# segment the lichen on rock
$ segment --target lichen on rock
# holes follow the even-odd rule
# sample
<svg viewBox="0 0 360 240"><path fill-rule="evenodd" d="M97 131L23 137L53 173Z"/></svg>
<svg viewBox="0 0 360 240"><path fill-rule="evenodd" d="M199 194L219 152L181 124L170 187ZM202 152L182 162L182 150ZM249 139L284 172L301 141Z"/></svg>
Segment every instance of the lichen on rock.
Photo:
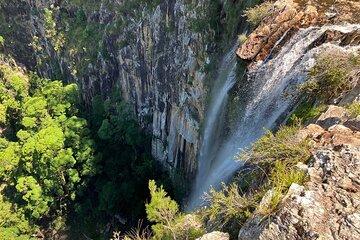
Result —
<svg viewBox="0 0 360 240"><path fill-rule="evenodd" d="M360 194L360 137L359 132L335 123L335 125L321 127L317 125L312 124L300 131L300 136L313 138L313 144L312 157L308 164L301 167L308 174L309 179L303 186L292 184L275 212L266 218L257 213L244 224L239 233L239 240L270 239L360 239L360 204L359 200ZM334 114L330 113L334 107L330 107L329 113L324 114L322 118L325 121L332 119ZM338 111L337 117L343 117L345 110Z"/></svg>

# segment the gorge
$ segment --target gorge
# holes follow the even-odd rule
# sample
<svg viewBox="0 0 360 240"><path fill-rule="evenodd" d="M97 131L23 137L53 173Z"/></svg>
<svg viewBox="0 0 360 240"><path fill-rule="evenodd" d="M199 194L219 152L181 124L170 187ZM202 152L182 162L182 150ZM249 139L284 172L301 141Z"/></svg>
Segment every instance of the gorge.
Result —
<svg viewBox="0 0 360 240"><path fill-rule="evenodd" d="M195 239L199 240L214 239L283 239L356 239L359 231L360 216L356 213L359 208L359 145L360 3L355 0L287 0L267 1L245 0L36 0L0 1L0 239L135 239ZM326 216L331 216L332 226L326 226Z"/></svg>

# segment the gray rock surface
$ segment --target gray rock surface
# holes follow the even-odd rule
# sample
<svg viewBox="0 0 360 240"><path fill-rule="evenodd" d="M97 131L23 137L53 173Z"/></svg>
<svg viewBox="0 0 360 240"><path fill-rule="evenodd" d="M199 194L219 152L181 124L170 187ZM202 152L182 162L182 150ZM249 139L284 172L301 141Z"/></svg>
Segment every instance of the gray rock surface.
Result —
<svg viewBox="0 0 360 240"><path fill-rule="evenodd" d="M121 97L132 105L140 123L152 136L152 152L154 157L169 168L177 168L188 176L194 175L196 165L195 159L199 149L199 126L204 116L205 76L204 63L210 61L207 51L212 34L211 30L200 33L192 29L193 23L206 17L209 2L204 0L193 2L182 0L169 0L159 1L159 5L149 6L139 2L135 9L127 9L123 14L116 9L129 8L127 1L105 0L96 1L89 6L94 8L84 14L85 22L79 28L78 33L84 27L101 26L92 32L93 36L100 33L99 40L90 50L94 59L86 62L87 55L83 56L84 49L55 48L56 40L61 40L61 34L71 34L64 25L68 24L61 16L68 16L73 21L79 12L78 5L69 1L41 0L37 1L25 0L18 1L10 0L1 4L0 11L10 22L14 29L21 31L21 36L4 36L11 45L9 49L19 62L47 77L52 77L57 74L65 76L66 81L78 83L85 104L90 107L92 99L95 95L101 95L103 99L108 98L116 88ZM47 29L48 25L43 14L46 8L52 10L56 35ZM111 32L111 28L120 24L120 28ZM78 65L83 65L80 72Z"/></svg>
<svg viewBox="0 0 360 240"><path fill-rule="evenodd" d="M325 113L321 114L321 115L315 123L326 129L335 124L338 124L344 121L348 118L346 110L344 108L333 105L330 105Z"/></svg>
<svg viewBox="0 0 360 240"><path fill-rule="evenodd" d="M229 235L228 233L224 233L216 231L206 234L203 236L197 239L198 240L229 240Z"/></svg>
<svg viewBox="0 0 360 240"><path fill-rule="evenodd" d="M343 125L349 128L354 131L360 131L360 116L358 116L358 117L350 119L346 121L345 121Z"/></svg>
<svg viewBox="0 0 360 240"><path fill-rule="evenodd" d="M356 132L342 125L334 125L330 127L328 131L323 131L320 127L310 126L309 136L314 135L314 129L318 129L321 133L320 137L315 135L313 156L306 169L310 178L303 187L297 184L292 184L288 192L280 204L277 211L270 217L264 217L257 213L247 221L239 232L239 240L248 240L263 239L261 240L280 239L286 240L293 239L319 239L336 240L340 239L353 240L360 239L360 137L359 132ZM340 116L338 114L331 116Z"/></svg>

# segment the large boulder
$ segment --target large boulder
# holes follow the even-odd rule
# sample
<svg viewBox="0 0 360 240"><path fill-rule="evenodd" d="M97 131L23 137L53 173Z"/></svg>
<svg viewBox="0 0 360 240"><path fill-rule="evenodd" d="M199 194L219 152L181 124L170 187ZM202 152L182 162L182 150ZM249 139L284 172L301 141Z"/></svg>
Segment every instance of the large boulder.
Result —
<svg viewBox="0 0 360 240"><path fill-rule="evenodd" d="M230 234L221 232L215 231L207 234L206 234L203 236L197 239L198 240L229 240L229 235Z"/></svg>
<svg viewBox="0 0 360 240"><path fill-rule="evenodd" d="M320 116L316 122L316 124L317 124L326 129L327 129L331 126L341 123L347 120L348 118L348 114L346 110L346 109L334 105L330 105L327 110L327 111L320 115Z"/></svg>

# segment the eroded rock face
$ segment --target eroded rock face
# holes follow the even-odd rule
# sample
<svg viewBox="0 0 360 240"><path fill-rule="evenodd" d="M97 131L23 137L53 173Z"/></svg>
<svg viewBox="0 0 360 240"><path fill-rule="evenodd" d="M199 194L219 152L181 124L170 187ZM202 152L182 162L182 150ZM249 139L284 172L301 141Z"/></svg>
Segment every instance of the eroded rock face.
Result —
<svg viewBox="0 0 360 240"><path fill-rule="evenodd" d="M350 240L360 239L360 137L359 132L350 129L342 125L334 125L325 130L319 126L312 124L302 131L302 135L305 133L313 138L314 147L313 156L308 165L302 164L301 169L308 173L309 179L307 183L303 186L297 184L293 184L279 206L278 211L271 216L264 218L260 215L256 214L246 222L239 233L239 240L247 240L264 239L262 240L277 239L346 239Z"/></svg>
<svg viewBox="0 0 360 240"><path fill-rule="evenodd" d="M274 3L271 15L265 18L261 23L249 36L247 40L237 51L237 55L242 59L246 60L257 61L264 60L270 53L275 54L282 45L288 39L300 28L306 28L312 26L317 26L329 23L337 23L352 22L356 23L360 22L360 3L357 1L349 1L345 5L344 1L338 1L333 4L318 0L306 2L299 0L279 0ZM336 31L326 31L317 41L319 45L326 42L333 42L337 41L342 43L339 45L358 45L360 40L360 35L359 31L350 32L344 35Z"/></svg>
<svg viewBox="0 0 360 240"><path fill-rule="evenodd" d="M210 37L211 32L199 33L190 28L195 20L204 18L209 3L203 0L193 3L183 0L170 0L162 1L156 6L141 6L133 10L126 10L123 17L117 9L126 5L125 1L101 0L89 6L95 8L83 14L82 10L66 1L44 0L35 1L25 0L10 0L3 4L1 9L8 20L13 20L12 24L19 29L27 40L21 40L20 44L15 45L17 39L8 39L15 44L11 49L19 53L15 56L22 62L25 53L35 56L30 67L44 76L51 77L58 73L65 77L66 81L78 82L84 103L89 107L94 96L99 95L105 100L116 90L123 98L132 105L141 125L152 135L152 152L155 158L169 168L178 168L189 177L194 174L196 166L196 157L199 146L199 126L204 116L203 102L205 95L204 78L205 80L204 62L209 60L206 50L209 46L207 41ZM68 32L69 26L62 21L63 16L75 20L78 15L86 20L77 27L82 31L83 25L100 26L90 33L101 40L103 46L101 50L97 50L101 44L96 42L90 49L78 49L56 48L56 44L62 44L61 34L74 34ZM43 15L45 9L51 9L54 23L49 24ZM91 50L94 59L86 63L88 56L81 53ZM122 27L117 30L110 30L119 23ZM34 50L18 47L32 45ZM48 28L55 27L55 33ZM84 65L80 71L78 65ZM101 36L95 36L100 32Z"/></svg>
<svg viewBox="0 0 360 240"><path fill-rule="evenodd" d="M304 9L301 9L300 5L291 0L282 0L276 2L273 12L269 17L265 18L261 25L250 34L246 42L237 50L237 54L240 58L248 60L262 60L270 53L271 49L282 36L288 31L304 26L314 25L317 21L318 14L316 8L309 6Z"/></svg>

